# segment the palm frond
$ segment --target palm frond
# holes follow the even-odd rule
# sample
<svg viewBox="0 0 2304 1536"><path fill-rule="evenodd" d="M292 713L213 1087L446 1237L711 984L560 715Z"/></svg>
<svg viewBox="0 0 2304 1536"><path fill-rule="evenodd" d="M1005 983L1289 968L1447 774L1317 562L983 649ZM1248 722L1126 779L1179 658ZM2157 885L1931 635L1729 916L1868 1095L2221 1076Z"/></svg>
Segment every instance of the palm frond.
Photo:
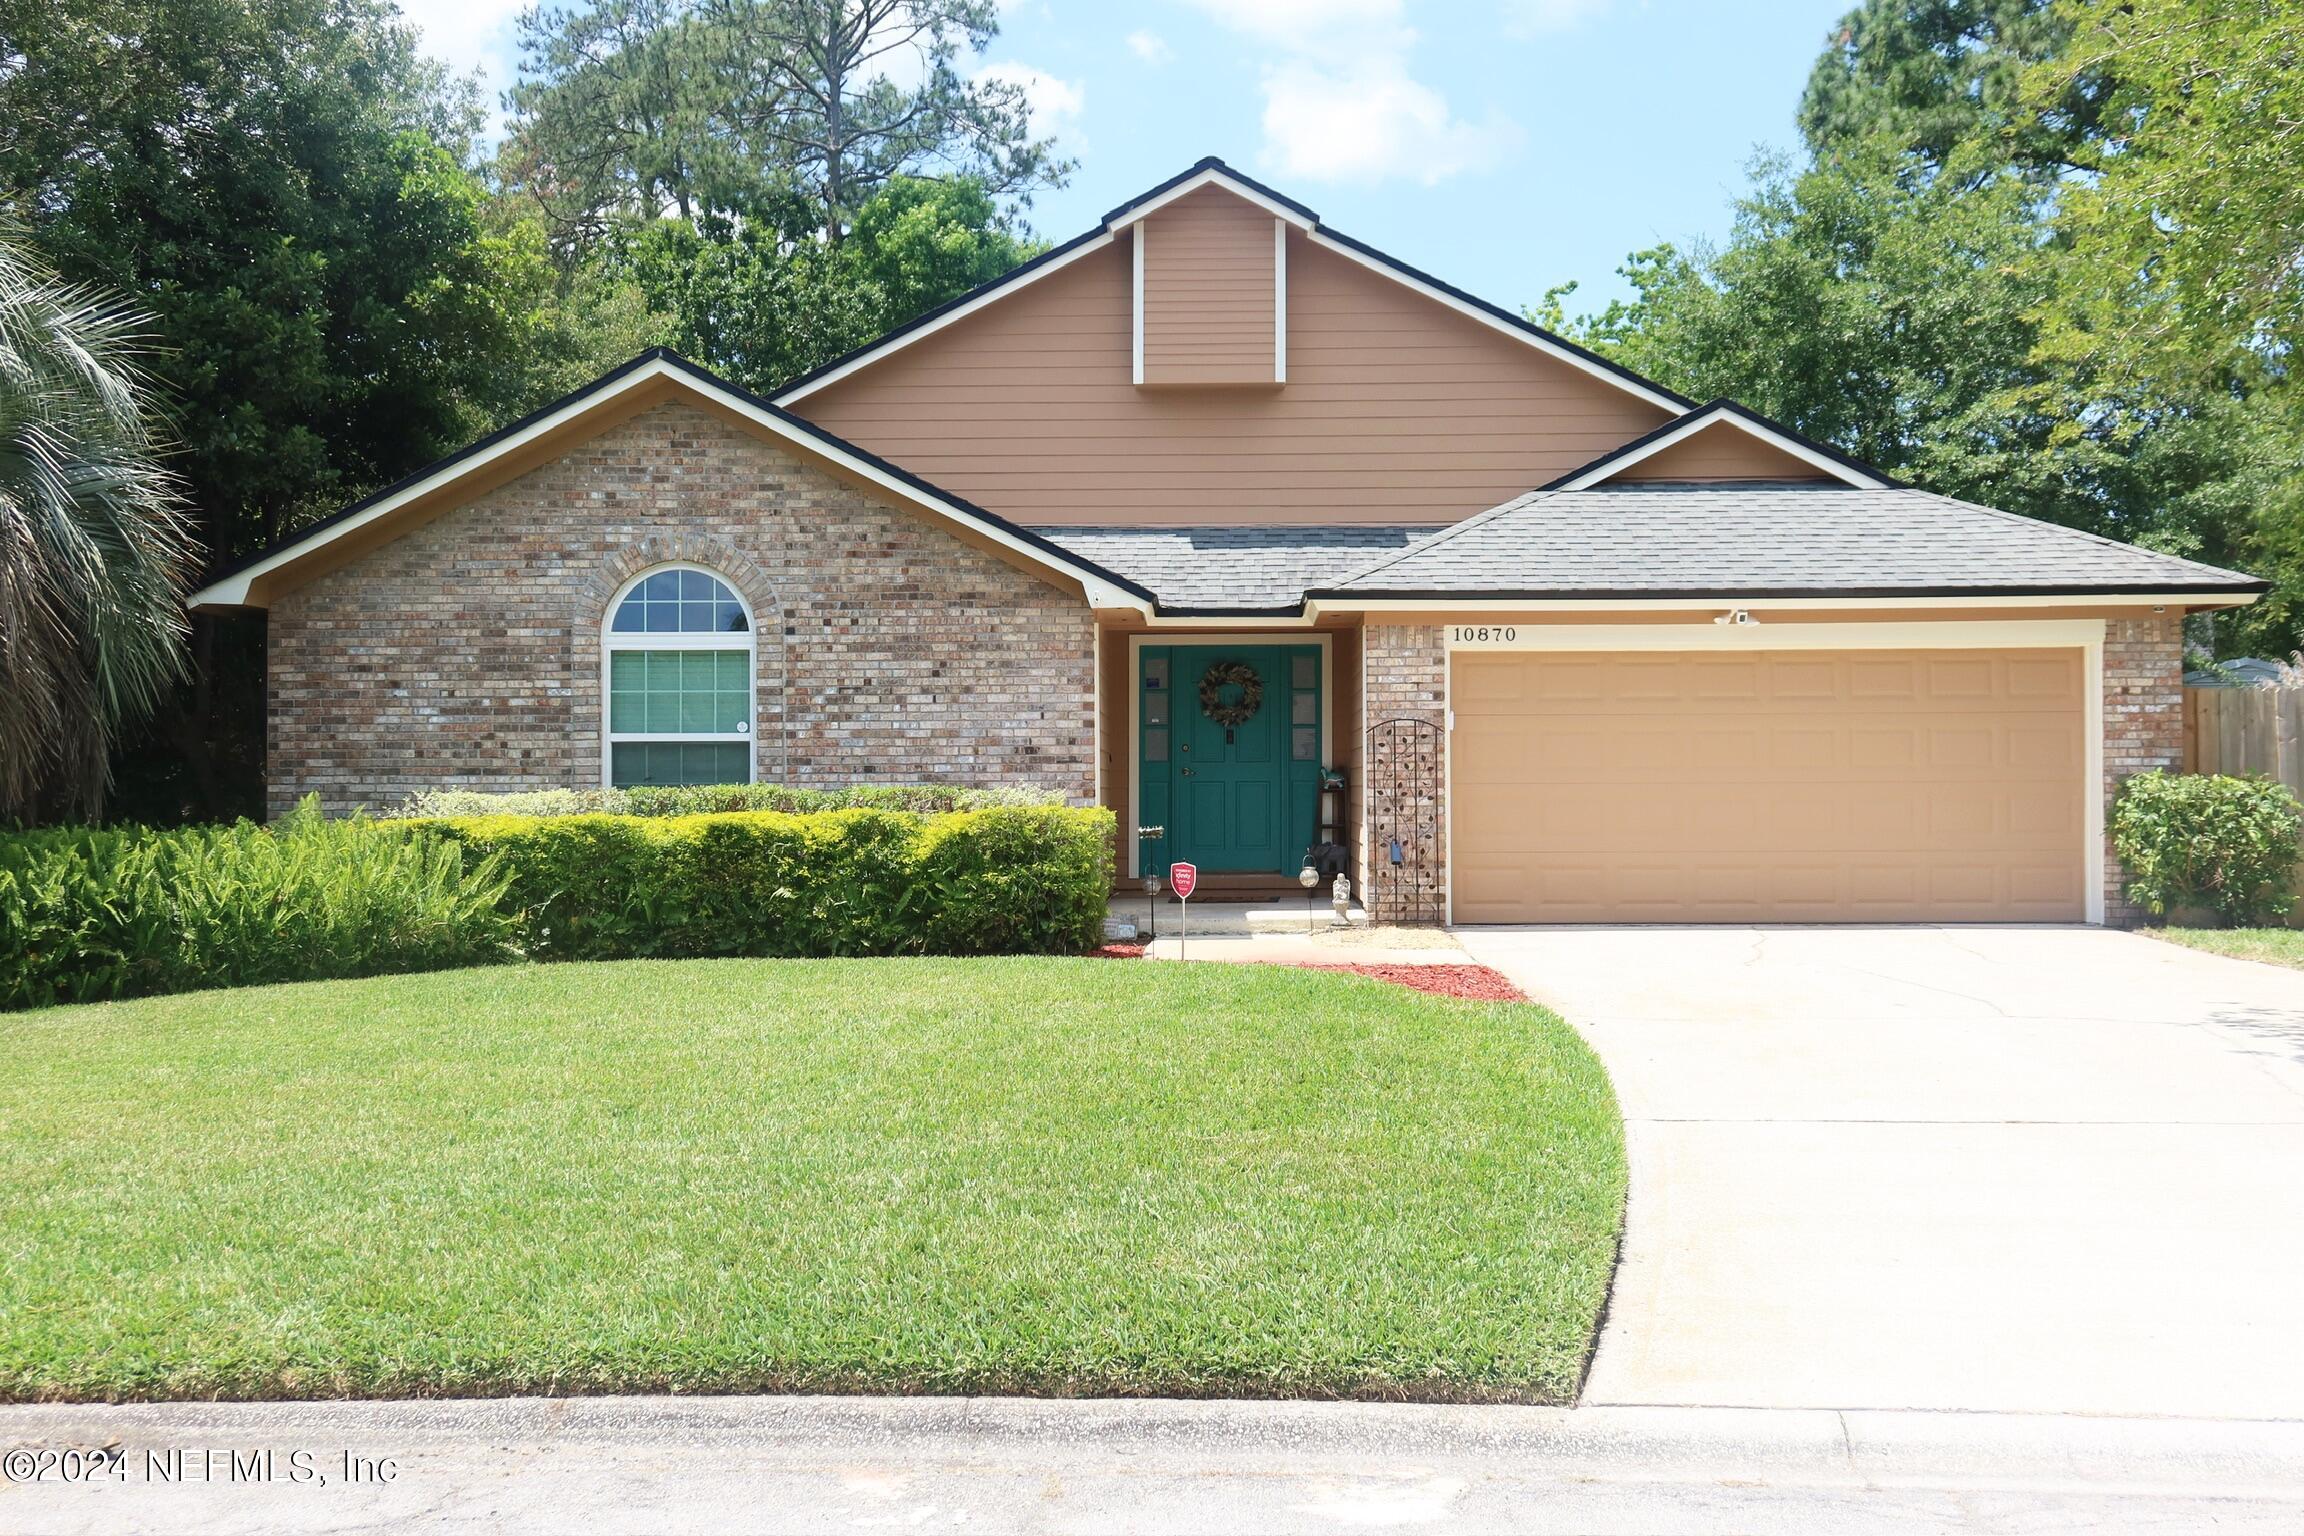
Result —
<svg viewBox="0 0 2304 1536"><path fill-rule="evenodd" d="M101 809L111 743L184 675L185 594L198 552L179 483L164 460L152 382L140 363L152 348L150 320L120 300L59 280L32 252L22 225L0 216L0 818L24 818L44 807L87 813Z"/></svg>

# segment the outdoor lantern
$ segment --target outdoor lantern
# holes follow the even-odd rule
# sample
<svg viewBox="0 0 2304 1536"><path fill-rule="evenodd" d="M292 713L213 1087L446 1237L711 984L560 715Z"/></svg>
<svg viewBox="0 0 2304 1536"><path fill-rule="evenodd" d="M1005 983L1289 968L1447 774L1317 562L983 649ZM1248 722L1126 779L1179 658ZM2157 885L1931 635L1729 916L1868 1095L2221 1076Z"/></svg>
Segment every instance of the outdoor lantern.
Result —
<svg viewBox="0 0 2304 1536"><path fill-rule="evenodd" d="M1307 893L1307 932L1309 936L1315 929L1316 899L1315 893L1319 880L1319 874L1308 853L1298 876L1300 885Z"/></svg>
<svg viewBox="0 0 2304 1536"><path fill-rule="evenodd" d="M1144 876L1143 888L1148 900L1148 913L1147 938L1157 938L1157 900L1161 891L1161 880L1157 874Z"/></svg>

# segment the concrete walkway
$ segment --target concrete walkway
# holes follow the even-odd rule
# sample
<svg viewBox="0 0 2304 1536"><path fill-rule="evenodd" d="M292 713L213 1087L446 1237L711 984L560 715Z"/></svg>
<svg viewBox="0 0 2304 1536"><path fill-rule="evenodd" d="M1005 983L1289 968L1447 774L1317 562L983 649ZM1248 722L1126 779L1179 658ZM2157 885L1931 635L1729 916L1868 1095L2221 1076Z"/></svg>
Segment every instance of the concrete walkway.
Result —
<svg viewBox="0 0 2304 1536"><path fill-rule="evenodd" d="M1574 1021L1605 1059L1626 1112L1633 1174L1625 1249L1585 1401L1596 1404L1687 1404L2304 1418L2304 973L2212 957L2140 936L2093 929L1633 929L1460 929L1465 949Z"/></svg>
<svg viewBox="0 0 2304 1536"><path fill-rule="evenodd" d="M981 1532L1284 1533L1406 1528L1459 1532L1659 1532L1892 1533L2068 1530L2290 1532L2304 1526L2304 1425L1909 1414L1275 1403L763 1398L606 1399L0 1408L0 1447L119 1447L122 1471L82 1483L0 1481L0 1527L16 1536L146 1532L180 1536L271 1536L281 1532L736 1533L962 1529ZM173 1483L152 1475L153 1461L179 1469Z"/></svg>

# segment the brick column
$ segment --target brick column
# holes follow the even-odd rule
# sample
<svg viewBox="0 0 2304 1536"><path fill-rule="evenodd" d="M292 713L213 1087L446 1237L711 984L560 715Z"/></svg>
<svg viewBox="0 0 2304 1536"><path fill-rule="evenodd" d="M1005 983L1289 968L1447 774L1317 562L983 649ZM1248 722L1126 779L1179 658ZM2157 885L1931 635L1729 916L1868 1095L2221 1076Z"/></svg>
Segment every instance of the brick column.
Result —
<svg viewBox="0 0 2304 1536"><path fill-rule="evenodd" d="M1362 835L1358 863L1363 900L1373 922L1438 922L1443 918L1446 883L1446 654L1441 627L1370 624L1364 630L1363 720L1367 746L1362 755ZM1396 873L1388 854L1395 838L1403 844L1404 861Z"/></svg>
<svg viewBox="0 0 2304 1536"><path fill-rule="evenodd" d="M2182 645L2180 614L2108 619L2103 650L2103 765L2105 804L2108 810L2122 780L2155 768L2179 771L2183 765ZM2126 901L2122 892L2125 877L2107 842L2105 861L2105 913L2108 926L2133 927L2145 917L2141 909Z"/></svg>

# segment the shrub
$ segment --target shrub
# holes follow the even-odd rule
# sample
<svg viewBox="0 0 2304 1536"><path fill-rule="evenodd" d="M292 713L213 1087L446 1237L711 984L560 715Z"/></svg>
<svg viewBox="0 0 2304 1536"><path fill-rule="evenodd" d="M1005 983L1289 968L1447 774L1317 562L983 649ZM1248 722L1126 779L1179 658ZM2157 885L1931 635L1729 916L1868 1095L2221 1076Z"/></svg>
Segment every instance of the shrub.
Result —
<svg viewBox="0 0 2304 1536"><path fill-rule="evenodd" d="M793 956L1079 952L1098 944L1110 883L1114 819L1108 810L1037 806L996 808L929 817L863 808L808 815L748 812L679 816L494 816L421 823L502 862L525 949L539 958L592 959L705 956Z"/></svg>
<svg viewBox="0 0 2304 1536"><path fill-rule="evenodd" d="M169 830L62 828L0 836L0 1007L15 1008L236 985L360 976L482 963L509 958L514 926L502 905L507 883L499 865L438 834L356 818L328 822L309 799L279 824Z"/></svg>
<svg viewBox="0 0 2304 1536"><path fill-rule="evenodd" d="M743 811L769 811L802 814L848 809L870 809L929 814L1007 807L1061 805L1064 797L1058 791L1023 787L982 789L940 784L853 786L826 790L766 783L706 786L564 789L500 793L454 790L424 791L410 797L393 815L400 818L464 818L486 816L550 817L599 814L661 817Z"/></svg>
<svg viewBox="0 0 2304 1536"><path fill-rule="evenodd" d="M2127 896L2157 917L2178 906L2205 906L2229 923L2252 924L2283 915L2290 909L2299 853L2299 802L2284 786L2268 778L2170 774L2155 769L2124 782L2108 819L2113 848L2128 875Z"/></svg>
<svg viewBox="0 0 2304 1536"><path fill-rule="evenodd" d="M751 812L680 816L498 816L432 821L325 820L310 800L280 824L168 831L61 829L0 836L0 1008L486 963L525 954L538 959L1081 952L1099 942L1110 878L1111 812L1047 806L1005 807L932 816L860 808L809 815Z"/></svg>

